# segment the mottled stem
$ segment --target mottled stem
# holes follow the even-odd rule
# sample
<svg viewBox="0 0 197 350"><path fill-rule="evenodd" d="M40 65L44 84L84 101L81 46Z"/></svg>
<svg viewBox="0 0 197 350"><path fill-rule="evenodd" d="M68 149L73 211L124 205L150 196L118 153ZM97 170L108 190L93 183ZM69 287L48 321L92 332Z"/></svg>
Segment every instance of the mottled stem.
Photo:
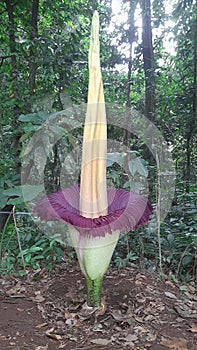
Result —
<svg viewBox="0 0 197 350"><path fill-rule="evenodd" d="M86 275L86 280L87 296L87 300L88 306L93 307L99 307L101 304L101 297L102 287L103 277L92 280L87 276Z"/></svg>

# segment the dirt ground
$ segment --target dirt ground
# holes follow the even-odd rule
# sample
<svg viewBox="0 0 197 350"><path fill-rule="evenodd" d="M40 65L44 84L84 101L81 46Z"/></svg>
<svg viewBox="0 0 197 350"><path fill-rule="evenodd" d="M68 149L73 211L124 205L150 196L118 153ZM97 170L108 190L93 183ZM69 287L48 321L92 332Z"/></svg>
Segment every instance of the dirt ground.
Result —
<svg viewBox="0 0 197 350"><path fill-rule="evenodd" d="M33 275L29 273L28 278L22 279L14 277L0 277L0 350L56 350L60 349L71 350L105 350L119 350L123 349L142 350L197 350L197 290L194 283L186 284L176 284L167 279L163 281L158 280L157 275L151 275L132 266L121 270L113 269L109 270L104 279L103 292L103 308L98 310L88 309L85 301L86 297L85 283L77 264L69 268L62 264L53 269L49 274L45 269Z"/></svg>

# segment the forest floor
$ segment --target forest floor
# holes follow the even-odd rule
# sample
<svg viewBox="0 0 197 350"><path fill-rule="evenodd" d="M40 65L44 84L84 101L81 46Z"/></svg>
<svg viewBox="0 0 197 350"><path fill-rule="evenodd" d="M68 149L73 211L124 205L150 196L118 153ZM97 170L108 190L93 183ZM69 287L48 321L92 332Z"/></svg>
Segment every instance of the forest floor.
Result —
<svg viewBox="0 0 197 350"><path fill-rule="evenodd" d="M197 291L194 284L180 284L174 283L169 280L162 281L158 280L157 275L151 275L132 266L120 270L110 269L104 279L104 289L103 308L95 311L87 309L85 301L86 297L85 283L78 266L74 264L68 268L63 264L57 266L50 272L43 270L33 275L29 271L28 278L0 277L0 350L56 350L60 349L71 350L120 350L124 349L141 350L197 350Z"/></svg>

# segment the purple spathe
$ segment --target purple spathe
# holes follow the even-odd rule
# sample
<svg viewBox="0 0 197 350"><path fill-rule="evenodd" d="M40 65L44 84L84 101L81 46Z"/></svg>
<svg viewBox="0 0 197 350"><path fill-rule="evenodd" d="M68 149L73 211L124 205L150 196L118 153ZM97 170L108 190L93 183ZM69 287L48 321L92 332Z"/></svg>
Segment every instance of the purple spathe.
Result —
<svg viewBox="0 0 197 350"><path fill-rule="evenodd" d="M126 229L135 229L142 225L145 225L148 221L153 209L147 198L143 196L127 190L119 189L107 189L108 207L108 214L97 218L87 218L80 215L79 207L80 191L79 185L74 185L74 186L64 189L58 191L47 195L36 204L33 210L34 213L39 216L42 221L60 221L73 226L82 234L88 234L94 237L99 236L104 237L106 233L112 234L114 231Z"/></svg>

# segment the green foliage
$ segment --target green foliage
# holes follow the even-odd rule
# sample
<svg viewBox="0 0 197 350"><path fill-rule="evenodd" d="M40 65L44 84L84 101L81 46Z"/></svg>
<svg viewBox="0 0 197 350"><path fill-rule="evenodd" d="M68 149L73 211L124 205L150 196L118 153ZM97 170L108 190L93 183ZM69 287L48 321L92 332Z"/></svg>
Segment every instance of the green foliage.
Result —
<svg viewBox="0 0 197 350"><path fill-rule="evenodd" d="M110 184L110 180L116 188L120 188L120 187L131 190L138 193L143 191L145 188L145 183L148 176L148 169L146 161L140 157L136 156L134 151L129 155L125 152L116 152L107 154L107 179Z"/></svg>
<svg viewBox="0 0 197 350"><path fill-rule="evenodd" d="M196 198L197 192L192 192L188 194L182 194L182 193L177 196L177 200L176 205L173 206L170 215L166 221L162 225L162 232L163 258L164 262L171 268L173 272L183 280L197 277L197 213Z"/></svg>
<svg viewBox="0 0 197 350"><path fill-rule="evenodd" d="M38 270L45 266L49 269L51 269L54 263L63 261L64 255L64 251L65 247L56 242L57 241L42 234L30 220L28 225L23 222L17 225L19 234L21 250L19 246L19 242L17 238L16 231L14 224L8 224L0 235L0 274L7 274L12 273L21 275L26 274L28 270L33 269Z"/></svg>
<svg viewBox="0 0 197 350"><path fill-rule="evenodd" d="M170 272L175 280L180 279L186 282L197 278L197 208L196 203L197 191L186 194L178 193L176 204L173 205L171 213L169 215L161 225L162 262L164 273L168 274ZM124 265L129 262L128 258L130 253L135 263L151 271L158 268L158 237L146 227L144 227L128 234L119 241L113 260L116 266Z"/></svg>
<svg viewBox="0 0 197 350"><path fill-rule="evenodd" d="M123 268L130 262L137 262L138 260L138 256L136 255L131 251L128 252L125 257L121 257L118 253L118 249L114 254L113 261L116 267L117 266L119 268Z"/></svg>

